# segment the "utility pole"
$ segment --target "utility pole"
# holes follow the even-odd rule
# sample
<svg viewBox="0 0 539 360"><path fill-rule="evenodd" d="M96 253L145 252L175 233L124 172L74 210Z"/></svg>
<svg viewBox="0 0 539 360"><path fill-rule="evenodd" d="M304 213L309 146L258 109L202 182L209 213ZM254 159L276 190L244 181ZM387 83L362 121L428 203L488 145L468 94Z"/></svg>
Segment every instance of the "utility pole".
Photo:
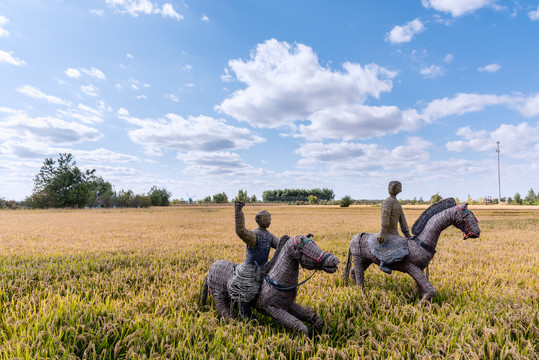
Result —
<svg viewBox="0 0 539 360"><path fill-rule="evenodd" d="M500 141L497 141L497 149L496 151L498 155L498 175L499 199L499 203L501 203L501 197L500 172Z"/></svg>

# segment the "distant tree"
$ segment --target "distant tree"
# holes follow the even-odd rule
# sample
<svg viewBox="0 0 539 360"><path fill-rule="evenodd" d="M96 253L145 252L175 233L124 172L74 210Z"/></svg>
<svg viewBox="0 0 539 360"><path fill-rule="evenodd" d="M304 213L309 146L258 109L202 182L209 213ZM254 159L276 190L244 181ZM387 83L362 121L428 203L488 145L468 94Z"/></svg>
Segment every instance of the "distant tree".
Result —
<svg viewBox="0 0 539 360"><path fill-rule="evenodd" d="M514 194L513 201L518 205L522 205L523 201L520 194L518 192Z"/></svg>
<svg viewBox="0 0 539 360"><path fill-rule="evenodd" d="M257 202L257 198L255 194L253 194L250 199L250 202Z"/></svg>
<svg viewBox="0 0 539 360"><path fill-rule="evenodd" d="M228 202L228 198L225 192L221 192L223 193L218 193L213 195L213 202L216 203L226 203Z"/></svg>
<svg viewBox="0 0 539 360"><path fill-rule="evenodd" d="M536 195L533 189L534 188L530 188L530 189L525 199L525 201L529 203L531 205L535 202L536 198Z"/></svg>
<svg viewBox="0 0 539 360"><path fill-rule="evenodd" d="M508 204L512 204L513 203L513 199L510 197L508 197L507 200Z"/></svg>
<svg viewBox="0 0 539 360"><path fill-rule="evenodd" d="M352 202L352 198L349 196L347 195L343 197L340 202L340 207L348 207L350 206Z"/></svg>
<svg viewBox="0 0 539 360"><path fill-rule="evenodd" d="M435 193L437 194L432 195L429 202L432 204L437 202L443 199L443 198L439 193Z"/></svg>
<svg viewBox="0 0 539 360"><path fill-rule="evenodd" d="M240 189L238 192L238 194L234 200L236 201L240 201L245 202L249 201L249 198L247 194L247 191L245 190Z"/></svg>
<svg viewBox="0 0 539 360"><path fill-rule="evenodd" d="M81 171L77 166L71 153L61 153L56 161L51 158L46 158L39 172L34 179L34 189L32 195L27 199L27 203L33 207L46 208L53 207L57 208L66 207L78 207L80 208L85 206L92 191L92 186L102 180L95 175L95 169L91 170Z"/></svg>
<svg viewBox="0 0 539 360"><path fill-rule="evenodd" d="M160 189L156 187L158 186L153 186L150 190L149 195L151 203L151 206L168 206L170 205L170 201L171 193L169 192L164 188Z"/></svg>
<svg viewBox="0 0 539 360"><path fill-rule="evenodd" d="M310 204L318 204L318 199L317 197L313 195L309 195L308 198L309 205Z"/></svg>
<svg viewBox="0 0 539 360"><path fill-rule="evenodd" d="M212 201L211 196L206 196L203 200L204 203L211 203Z"/></svg>

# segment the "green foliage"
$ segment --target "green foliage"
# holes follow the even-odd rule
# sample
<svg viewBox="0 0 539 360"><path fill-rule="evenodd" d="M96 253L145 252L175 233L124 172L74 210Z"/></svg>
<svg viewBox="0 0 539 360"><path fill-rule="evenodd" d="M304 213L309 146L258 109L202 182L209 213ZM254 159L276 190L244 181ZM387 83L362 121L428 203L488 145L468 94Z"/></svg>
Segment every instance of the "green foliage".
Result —
<svg viewBox="0 0 539 360"><path fill-rule="evenodd" d="M526 197L525 196L525 200L528 204L532 205L536 201L537 197L533 188L530 188Z"/></svg>
<svg viewBox="0 0 539 360"><path fill-rule="evenodd" d="M513 198L513 202L517 204L518 205L522 205L523 201L520 194L518 192L516 193L515 194Z"/></svg>
<svg viewBox="0 0 539 360"><path fill-rule="evenodd" d="M437 194L432 195L429 202L432 204L437 202L443 199L443 198L439 193L435 193Z"/></svg>
<svg viewBox="0 0 539 360"><path fill-rule="evenodd" d="M238 194L234 200L237 201L249 202L249 198L247 194L247 191L245 190L240 189L238 192Z"/></svg>
<svg viewBox="0 0 539 360"><path fill-rule="evenodd" d="M155 186L153 186L150 191L149 193L151 206L168 206L170 205L170 201L171 193L169 192L164 188L160 189Z"/></svg>
<svg viewBox="0 0 539 360"><path fill-rule="evenodd" d="M321 189L315 188L317 189L301 189L267 190L263 192L263 201L268 202L292 202L301 201L305 202L309 201L309 195L315 196L318 200L322 200L329 201L334 199L335 197L333 190L325 188Z"/></svg>
<svg viewBox="0 0 539 360"><path fill-rule="evenodd" d="M212 201L212 200L211 196L206 196L203 200L204 203L211 203Z"/></svg>
<svg viewBox="0 0 539 360"><path fill-rule="evenodd" d="M343 197L340 202L340 207L348 207L350 206L352 202L352 198L348 195L347 195Z"/></svg>
<svg viewBox="0 0 539 360"><path fill-rule="evenodd" d="M308 198L308 200L309 204L313 205L314 204L318 204L318 199L317 197L313 195L309 195Z"/></svg>
<svg viewBox="0 0 539 360"><path fill-rule="evenodd" d="M257 202L257 198L256 195L253 194L250 199L249 201L252 202Z"/></svg>
<svg viewBox="0 0 539 360"><path fill-rule="evenodd" d="M117 202L119 207L128 207L145 208L151 206L151 197L148 195L134 194L132 190L126 190L128 191L121 190L118 194L117 198Z"/></svg>
<svg viewBox="0 0 539 360"><path fill-rule="evenodd" d="M218 193L213 195L213 202L216 203L227 203L228 201L228 197L225 192L221 192L223 193Z"/></svg>
<svg viewBox="0 0 539 360"><path fill-rule="evenodd" d="M71 153L60 153L57 162L51 158L45 159L39 172L34 179L34 189L33 193L26 201L29 206L36 208L49 208L76 207L81 208L88 204L91 199L92 194L101 189L105 190L110 190L110 184L95 175L95 169L82 172L77 166Z"/></svg>

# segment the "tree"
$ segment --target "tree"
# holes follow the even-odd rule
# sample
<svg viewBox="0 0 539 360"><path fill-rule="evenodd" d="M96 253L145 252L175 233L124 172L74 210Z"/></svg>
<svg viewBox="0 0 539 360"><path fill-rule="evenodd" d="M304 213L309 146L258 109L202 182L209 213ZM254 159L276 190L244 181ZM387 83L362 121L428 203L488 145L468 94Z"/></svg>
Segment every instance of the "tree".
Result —
<svg viewBox="0 0 539 360"><path fill-rule="evenodd" d="M214 194L213 197L213 202L216 203L226 203L228 202L228 198L225 192L221 192L223 193Z"/></svg>
<svg viewBox="0 0 539 360"><path fill-rule="evenodd" d="M203 200L204 203L211 203L212 201L212 200L211 196L206 196Z"/></svg>
<svg viewBox="0 0 539 360"><path fill-rule="evenodd" d="M257 198L255 194L253 194L250 199L249 201L255 203L253 202L257 202Z"/></svg>
<svg viewBox="0 0 539 360"><path fill-rule="evenodd" d="M310 195L309 194L308 199L309 204L314 205L314 204L318 204L318 198L314 195Z"/></svg>
<svg viewBox="0 0 539 360"><path fill-rule="evenodd" d="M349 207L351 205L352 201L351 197L348 195L347 195L343 197L340 202L340 207Z"/></svg>
<svg viewBox="0 0 539 360"><path fill-rule="evenodd" d="M429 202L432 204L437 202L443 199L441 195L439 193L435 193L437 194L432 195Z"/></svg>
<svg viewBox="0 0 539 360"><path fill-rule="evenodd" d="M534 188L530 188L530 189L525 199L525 201L529 203L532 206L536 199L536 195L533 189Z"/></svg>
<svg viewBox="0 0 539 360"><path fill-rule="evenodd" d="M240 189L238 192L238 195L236 196L235 201L240 201L245 202L249 201L249 198L247 194L247 191L245 190Z"/></svg>
<svg viewBox="0 0 539 360"><path fill-rule="evenodd" d="M92 190L90 185L99 182L99 178L95 175L95 169L83 172L77 167L72 155L68 153L60 153L57 162L50 158L45 159L39 173L34 177L34 189L33 193L28 200L32 207L39 207L43 208L54 207L58 208L63 207L84 207Z"/></svg>
<svg viewBox="0 0 539 360"><path fill-rule="evenodd" d="M520 194L518 192L514 194L513 201L518 205L522 205L523 202Z"/></svg>
<svg viewBox="0 0 539 360"><path fill-rule="evenodd" d="M170 202L171 193L169 192L164 188L160 189L156 187L158 186L153 186L150 190L149 194L151 205L152 206L169 206Z"/></svg>

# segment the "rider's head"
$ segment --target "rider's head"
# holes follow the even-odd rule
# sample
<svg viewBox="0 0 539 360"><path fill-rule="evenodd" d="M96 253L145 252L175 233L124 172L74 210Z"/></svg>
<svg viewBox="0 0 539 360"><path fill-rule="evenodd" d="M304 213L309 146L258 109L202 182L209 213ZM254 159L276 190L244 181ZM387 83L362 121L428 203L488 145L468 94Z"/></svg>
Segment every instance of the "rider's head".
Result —
<svg viewBox="0 0 539 360"><path fill-rule="evenodd" d="M269 212L265 210L261 210L263 211L258 212L256 216L255 215L255 220L259 227L265 229L269 227L271 223L271 216Z"/></svg>
<svg viewBox="0 0 539 360"><path fill-rule="evenodd" d="M388 191L390 195L395 195L395 196L402 191L402 186L400 182L398 181L390 181L388 187Z"/></svg>

